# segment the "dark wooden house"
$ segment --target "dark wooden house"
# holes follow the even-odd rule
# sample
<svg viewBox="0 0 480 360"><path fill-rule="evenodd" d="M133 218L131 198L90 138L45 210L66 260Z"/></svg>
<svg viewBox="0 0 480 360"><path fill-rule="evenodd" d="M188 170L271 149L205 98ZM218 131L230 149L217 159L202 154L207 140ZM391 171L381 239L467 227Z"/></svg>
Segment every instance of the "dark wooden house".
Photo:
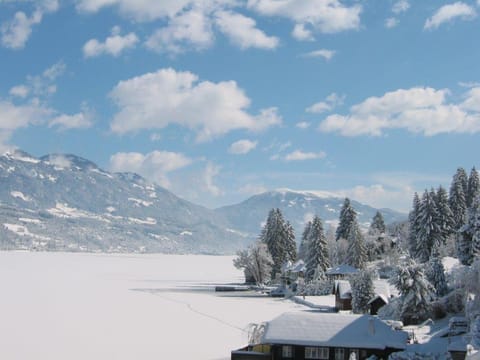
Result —
<svg viewBox="0 0 480 360"><path fill-rule="evenodd" d="M267 323L262 329L263 333L256 337L259 343L231 352L231 360L255 360L268 359L275 360L286 359L290 360L309 359L340 360L348 360L353 352L357 360L363 360L374 354L380 358L387 358L389 354L405 349L408 336L406 332L395 330L377 318L366 315L336 314L301 312L285 313Z"/></svg>
<svg viewBox="0 0 480 360"><path fill-rule="evenodd" d="M335 280L334 285L333 293L335 296L335 310L340 311L352 310L352 296L350 282L347 280Z"/></svg>

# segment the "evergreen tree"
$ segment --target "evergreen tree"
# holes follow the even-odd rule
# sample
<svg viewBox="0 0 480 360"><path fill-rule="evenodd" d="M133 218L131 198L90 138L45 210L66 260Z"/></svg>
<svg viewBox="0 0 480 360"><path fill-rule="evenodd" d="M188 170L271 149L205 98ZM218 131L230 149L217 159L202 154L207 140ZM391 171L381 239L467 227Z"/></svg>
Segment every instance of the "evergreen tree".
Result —
<svg viewBox="0 0 480 360"><path fill-rule="evenodd" d="M283 239L285 246L287 258L287 261L295 262L297 258L297 245L295 239L295 232L293 228L293 227L289 221L287 221L284 228L284 237Z"/></svg>
<svg viewBox="0 0 480 360"><path fill-rule="evenodd" d="M441 185L437 191L435 198L435 203L437 210L437 219L435 219L439 229L439 235L438 242L440 242L444 245L446 244L447 240L454 232L454 226L455 226L452 212L449 205L448 196L446 191Z"/></svg>
<svg viewBox="0 0 480 360"><path fill-rule="evenodd" d="M446 295L448 291L447 282L445 276L445 270L440 257L437 249L435 248L430 259L427 269L426 274L428 280L432 285L435 290L436 295L439 297Z"/></svg>
<svg viewBox="0 0 480 360"><path fill-rule="evenodd" d="M349 198L345 198L344 203L341 210L339 218L339 223L338 227L336 231L336 240L343 239L347 239L349 233L354 222L356 222L357 213L356 212L351 205Z"/></svg>
<svg viewBox="0 0 480 360"><path fill-rule="evenodd" d="M308 248L308 244L309 234L311 229L312 223L312 221L308 221L305 226L304 230L302 234L302 237L298 252L298 259L301 259L305 261L307 258Z"/></svg>
<svg viewBox="0 0 480 360"><path fill-rule="evenodd" d="M361 272L353 276L350 281L352 294L352 309L354 313L359 314L363 313L367 313L369 308L368 303L373 297L375 295L373 281L371 272L367 271L361 271Z"/></svg>
<svg viewBox="0 0 480 360"><path fill-rule="evenodd" d="M462 264L469 265L473 262L475 258L480 256L480 194L474 200L468 211L467 221L466 225L461 228L458 243L458 256Z"/></svg>
<svg viewBox="0 0 480 360"><path fill-rule="evenodd" d="M417 248L417 241L420 230L420 215L419 217L420 211L420 199L417 193L415 191L413 202L412 210L409 214L409 229L408 246L410 254L412 257L416 256Z"/></svg>
<svg viewBox="0 0 480 360"><path fill-rule="evenodd" d="M436 221L438 218L438 214L435 202L435 194L433 190L429 192L425 190L420 204L419 213L419 217L420 223L416 249L416 256L421 262L425 262L429 260L432 249L439 237L440 230Z"/></svg>
<svg viewBox="0 0 480 360"><path fill-rule="evenodd" d="M480 194L475 197L472 203L472 205L469 211L469 226L472 237L472 254L474 258L480 257Z"/></svg>
<svg viewBox="0 0 480 360"><path fill-rule="evenodd" d="M430 303L434 290L432 286L425 277L423 270L422 265L416 264L413 260L409 259L405 265L397 268L391 280L392 284L396 287L400 294L401 307L400 311L401 319L405 325L413 324L417 324L428 318L430 310Z"/></svg>
<svg viewBox="0 0 480 360"><path fill-rule="evenodd" d="M382 215L379 211L377 211L372 220L372 222L369 229L372 234L383 234L386 232L386 228L383 216Z"/></svg>
<svg viewBox="0 0 480 360"><path fill-rule="evenodd" d="M466 180L466 174L464 169L459 168L453 178L450 189L449 200L450 208L452 212L454 221L454 230L458 230L465 224L466 212L467 207L466 204L466 196L468 180Z"/></svg>
<svg viewBox="0 0 480 360"><path fill-rule="evenodd" d="M295 261L296 257L296 246L293 228L290 223L285 221L279 208L273 209L269 212L266 223L260 234L260 240L266 244L273 260L272 275L272 279L281 272L282 265L289 261Z"/></svg>
<svg viewBox="0 0 480 360"><path fill-rule="evenodd" d="M324 274L326 270L330 267L329 257L328 256L327 241L324 232L321 220L318 216L315 216L312 223L308 236L308 250L306 264L306 277L307 281L313 280L315 276L319 277L319 275Z"/></svg>
<svg viewBox="0 0 480 360"><path fill-rule="evenodd" d="M468 187L466 197L466 204L467 208L470 208L474 200L480 193L480 182L479 175L475 168L476 167L473 167L470 174L468 181Z"/></svg>
<svg viewBox="0 0 480 360"><path fill-rule="evenodd" d="M349 233L347 235L348 248L347 251L346 260L347 264L354 267L358 269L363 269L367 263L368 259L367 251L364 238L361 232L356 217L352 225L351 225Z"/></svg>

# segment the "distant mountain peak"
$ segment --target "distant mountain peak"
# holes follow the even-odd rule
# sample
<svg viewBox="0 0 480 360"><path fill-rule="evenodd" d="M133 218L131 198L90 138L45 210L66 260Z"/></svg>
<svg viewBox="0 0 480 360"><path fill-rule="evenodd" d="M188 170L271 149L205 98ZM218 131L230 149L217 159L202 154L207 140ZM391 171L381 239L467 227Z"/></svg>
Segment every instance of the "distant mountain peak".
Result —
<svg viewBox="0 0 480 360"><path fill-rule="evenodd" d="M342 198L342 197L335 193L326 191L312 190L297 190L286 188L278 188L271 192L272 193L279 193L284 195L287 194L297 194L303 196L312 196L323 199L336 198Z"/></svg>
<svg viewBox="0 0 480 360"><path fill-rule="evenodd" d="M61 169L70 169L74 168L78 170L88 170L95 169L100 170L98 166L93 162L82 157L76 155L70 154L63 154L55 153L53 154L49 154L41 157L40 160L46 163L54 166Z"/></svg>

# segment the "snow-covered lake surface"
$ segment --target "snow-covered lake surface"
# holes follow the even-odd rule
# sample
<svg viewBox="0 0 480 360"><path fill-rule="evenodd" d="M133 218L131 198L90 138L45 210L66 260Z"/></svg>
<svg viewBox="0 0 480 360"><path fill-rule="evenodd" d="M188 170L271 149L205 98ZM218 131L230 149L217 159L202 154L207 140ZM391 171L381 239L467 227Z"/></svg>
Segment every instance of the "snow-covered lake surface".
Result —
<svg viewBox="0 0 480 360"><path fill-rule="evenodd" d="M211 290L214 285L242 281L242 273L233 267L231 257L180 255L124 255L53 253L0 252L0 359L33 359L37 360L78 359L116 359L230 359L230 351L247 343L246 327L249 323L269 320L286 311L304 310L303 306L284 299L249 296L245 294L216 293Z"/></svg>

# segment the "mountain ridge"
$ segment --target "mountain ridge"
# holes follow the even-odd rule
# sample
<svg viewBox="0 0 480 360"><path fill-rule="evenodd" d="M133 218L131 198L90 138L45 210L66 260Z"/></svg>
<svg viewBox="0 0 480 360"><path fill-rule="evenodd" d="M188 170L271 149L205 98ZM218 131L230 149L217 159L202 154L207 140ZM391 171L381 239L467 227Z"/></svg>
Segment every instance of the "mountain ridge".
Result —
<svg viewBox="0 0 480 360"><path fill-rule="evenodd" d="M315 192L307 192L282 189L253 196L240 203L213 209L209 209L186 200L134 173L111 173L102 169L93 162L73 154L51 154L36 158L22 151L0 155L0 249L27 249L81 251L130 252L200 253L232 253L250 243L259 236L262 224L271 208L278 207L283 210L285 218L291 222L299 236L308 217L317 214L328 224L334 223L343 199L326 192L317 192L324 197L315 196ZM358 208L361 221L369 221L377 209L352 201ZM391 210L384 210L387 223L403 216Z"/></svg>

